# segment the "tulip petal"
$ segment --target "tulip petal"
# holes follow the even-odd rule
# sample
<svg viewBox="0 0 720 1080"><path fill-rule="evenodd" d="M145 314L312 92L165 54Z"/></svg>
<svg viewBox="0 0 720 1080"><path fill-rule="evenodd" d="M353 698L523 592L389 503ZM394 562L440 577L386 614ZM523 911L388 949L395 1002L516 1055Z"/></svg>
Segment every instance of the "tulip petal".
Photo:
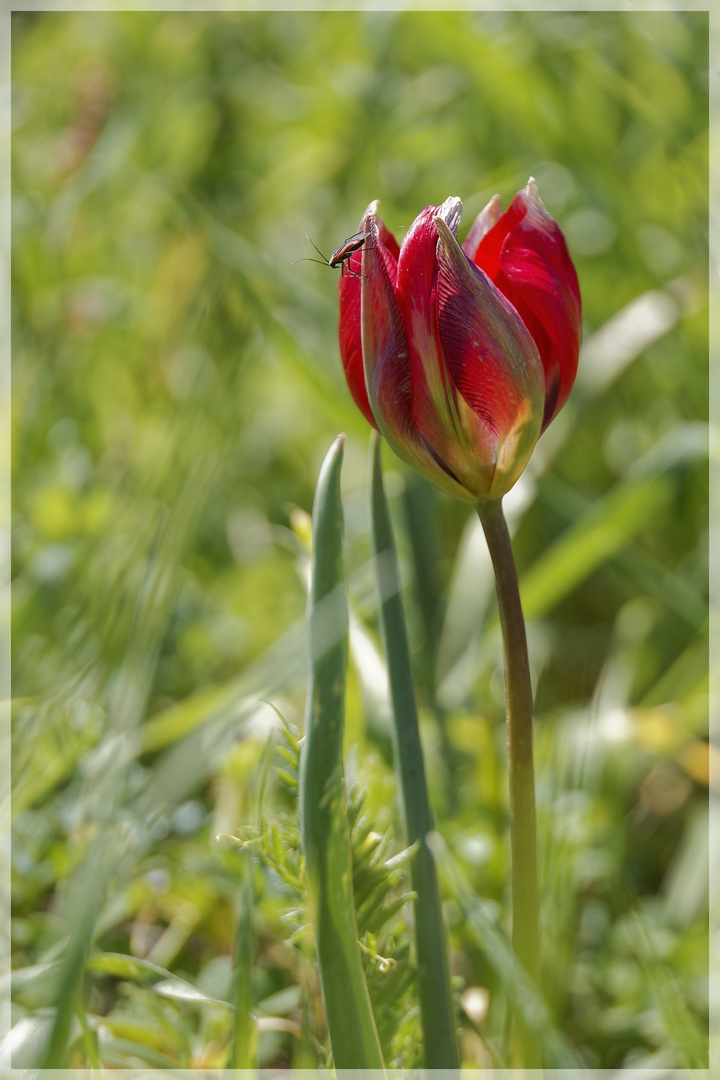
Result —
<svg viewBox="0 0 720 1080"><path fill-rule="evenodd" d="M581 306L578 280L561 230L542 204L532 177L525 190L517 194L508 210L480 240L474 261L484 270L517 310L538 346L545 373L545 402L543 431L567 400L576 375L581 335Z"/></svg>
<svg viewBox="0 0 720 1080"><path fill-rule="evenodd" d="M474 261L478 246L481 240L498 221L502 215L502 205L498 195L494 195L484 209L478 214L469 231L462 245L463 250L468 257Z"/></svg>
<svg viewBox="0 0 720 1080"><path fill-rule="evenodd" d="M339 340L340 354L347 383L355 403L369 422L377 429L377 424L373 415L366 389L363 362L361 331L361 277L354 271L342 275L339 282Z"/></svg>
<svg viewBox="0 0 720 1080"><path fill-rule="evenodd" d="M443 220L437 217L436 224L438 232L437 319L445 366L455 392L453 401L460 443L469 473L458 472L462 482L494 497L503 494L510 488L526 465L539 435L544 401L544 375L538 351L530 334L516 311L483 271L470 262Z"/></svg>
<svg viewBox="0 0 720 1080"><path fill-rule="evenodd" d="M396 288L396 294L408 336L412 393L412 410L413 422L438 459L458 480L465 463L453 402L453 390L449 383L438 338L436 312L437 260L437 228L434 221L440 217L451 232L457 232L462 210L461 200L451 196L439 208L431 206L422 211L408 231L400 248Z"/></svg>
<svg viewBox="0 0 720 1080"><path fill-rule="evenodd" d="M347 382L355 403L369 422L379 431L367 394L363 361L361 333L361 267L362 259L360 249L352 255L347 265L342 271L338 285L339 295L339 341L341 358ZM393 284L396 276L399 248L396 240L380 219L375 218L378 230L377 249L383 260ZM373 202L364 215L360 227L361 232L366 231L366 221L370 213L375 214L378 203Z"/></svg>
<svg viewBox="0 0 720 1080"><path fill-rule="evenodd" d="M363 246L361 300L362 346L368 398L378 427L394 451L405 461L450 494L468 501L474 500L472 492L465 490L444 464L431 451L414 421L409 342L401 311L382 249L378 224L371 207L364 221L364 231L371 232L371 239ZM399 275L402 256L402 248L397 270Z"/></svg>
<svg viewBox="0 0 720 1080"><path fill-rule="evenodd" d="M394 287L397 275L397 264L399 256L399 246L394 236L386 227L381 219L376 218L378 229L379 239L382 245L383 255L388 272Z"/></svg>

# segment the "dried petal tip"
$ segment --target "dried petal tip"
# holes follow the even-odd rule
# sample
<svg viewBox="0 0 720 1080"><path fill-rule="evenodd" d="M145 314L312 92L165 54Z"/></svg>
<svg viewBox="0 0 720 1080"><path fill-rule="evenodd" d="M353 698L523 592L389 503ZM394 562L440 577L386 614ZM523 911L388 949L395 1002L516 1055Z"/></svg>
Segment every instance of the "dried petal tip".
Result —
<svg viewBox="0 0 720 1080"><path fill-rule="evenodd" d="M534 177L530 177L526 186L525 193L528 198L533 200L541 209L546 210L540 196L538 188Z"/></svg>
<svg viewBox="0 0 720 1080"><path fill-rule="evenodd" d="M462 200L458 197L448 197L438 209L438 214L433 218L436 223L441 220L445 223L452 233L456 237L462 214Z"/></svg>

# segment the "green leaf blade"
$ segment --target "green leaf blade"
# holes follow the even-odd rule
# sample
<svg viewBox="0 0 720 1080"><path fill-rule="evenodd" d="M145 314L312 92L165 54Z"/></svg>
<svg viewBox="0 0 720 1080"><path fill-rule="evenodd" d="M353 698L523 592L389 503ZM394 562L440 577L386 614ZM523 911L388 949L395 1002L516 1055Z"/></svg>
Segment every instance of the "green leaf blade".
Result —
<svg viewBox="0 0 720 1080"><path fill-rule="evenodd" d="M340 476L344 440L342 436L335 441L324 462L318 482L313 509L313 562L308 614L310 657L310 682L307 701L305 742L302 749L299 784L302 840L306 861L310 904L322 989L334 1062L337 1068L384 1069L382 1055L360 957L352 888L351 848L344 786L342 753L344 726L344 704L347 658L348 617L343 556L343 533Z"/></svg>
<svg viewBox="0 0 720 1080"><path fill-rule="evenodd" d="M396 768L402 803L402 816L408 845L418 844L418 850L410 865L412 885L415 894L416 950L420 974L419 989L425 1051L425 1067L429 1069L459 1068L460 1063L441 900L434 855L428 843L433 827L420 734L407 633L400 589L399 569L389 513L383 485L380 455L380 440L376 439L373 447L371 473L372 543L380 605L380 620L387 659L394 726L393 737Z"/></svg>

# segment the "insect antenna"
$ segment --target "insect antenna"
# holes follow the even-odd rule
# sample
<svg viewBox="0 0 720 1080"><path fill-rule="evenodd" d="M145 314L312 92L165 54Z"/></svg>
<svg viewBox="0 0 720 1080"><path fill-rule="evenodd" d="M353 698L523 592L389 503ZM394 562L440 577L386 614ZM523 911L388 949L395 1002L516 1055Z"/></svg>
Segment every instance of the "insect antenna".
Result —
<svg viewBox="0 0 720 1080"><path fill-rule="evenodd" d="M317 246L307 234L305 234L307 239L308 239L316 251L321 257L322 261L313 258L303 257L292 261L291 265L295 265L299 261L311 261L323 266L329 267L331 266L330 261L326 259L324 255Z"/></svg>
<svg viewBox="0 0 720 1080"><path fill-rule="evenodd" d="M312 258L306 257L302 257L292 261L290 265L295 265L299 261L310 261L314 262L319 265L329 267L329 263L326 261L322 261Z"/></svg>
<svg viewBox="0 0 720 1080"><path fill-rule="evenodd" d="M316 251L322 258L325 264L329 264L329 261L320 250L317 246L307 234L305 234L307 239L308 239Z"/></svg>

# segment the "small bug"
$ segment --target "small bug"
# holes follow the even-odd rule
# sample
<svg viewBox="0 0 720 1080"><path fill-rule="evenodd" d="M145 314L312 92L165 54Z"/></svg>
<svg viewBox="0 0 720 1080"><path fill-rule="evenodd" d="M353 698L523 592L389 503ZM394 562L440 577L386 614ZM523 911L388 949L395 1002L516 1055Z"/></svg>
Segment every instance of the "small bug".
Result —
<svg viewBox="0 0 720 1080"><path fill-rule="evenodd" d="M356 277L361 276L351 270L349 264L352 255L361 249L366 239L371 236L371 232L358 232L345 240L328 260L314 243L309 236L307 237L317 252L321 255L323 262L313 259L305 259L296 261L311 261L334 268L341 267L341 276L345 276L346 270L348 275Z"/></svg>

